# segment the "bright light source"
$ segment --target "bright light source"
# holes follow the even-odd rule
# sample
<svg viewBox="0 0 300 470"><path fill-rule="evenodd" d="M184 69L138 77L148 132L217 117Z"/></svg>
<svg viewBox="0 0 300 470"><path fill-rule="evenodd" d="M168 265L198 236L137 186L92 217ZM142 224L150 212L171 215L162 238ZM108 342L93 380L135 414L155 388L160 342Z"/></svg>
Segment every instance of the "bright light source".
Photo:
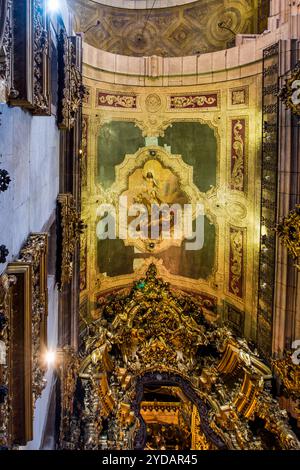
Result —
<svg viewBox="0 0 300 470"><path fill-rule="evenodd" d="M59 0L47 0L47 7L50 12L55 12L59 10Z"/></svg>
<svg viewBox="0 0 300 470"><path fill-rule="evenodd" d="M56 354L55 351L53 351L49 350L48 352L47 350L46 356L46 360L48 367L52 367L55 363L56 358Z"/></svg>

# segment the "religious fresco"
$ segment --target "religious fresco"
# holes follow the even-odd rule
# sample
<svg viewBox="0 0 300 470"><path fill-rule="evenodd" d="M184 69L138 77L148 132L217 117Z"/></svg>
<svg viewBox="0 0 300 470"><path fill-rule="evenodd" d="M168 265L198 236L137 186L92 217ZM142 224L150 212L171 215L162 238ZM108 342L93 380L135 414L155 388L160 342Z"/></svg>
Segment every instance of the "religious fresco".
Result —
<svg viewBox="0 0 300 470"><path fill-rule="evenodd" d="M242 320L237 326L241 334L251 335L256 329L257 301L256 288L259 244L258 229L253 222L259 215L259 194L257 190L258 167L257 163L260 153L260 123L256 90L260 83L260 76L212 84L207 91L205 85L182 88L176 87L153 88L150 93L146 87L134 88L85 79L90 91L89 102L84 105L85 127L83 146L87 164L87 184L82 193L82 218L87 227L86 238L82 245L82 258L87 260L83 263L81 301L85 306L88 318L98 318L98 306L107 295L129 287L139 277L143 276L150 263L154 263L160 275L174 286L192 293L214 299L214 309L210 311L210 317L215 320L220 317L226 322L234 322L225 305L230 305L230 312L240 312ZM147 236L135 239L129 231L125 237L119 236L119 229L123 227L117 212L115 221L116 239L101 239L105 224L106 214L99 215L99 207L104 204L115 204L125 196L128 206L142 203L150 214L151 204L160 205L164 203L184 208L187 204L203 206L204 220L204 244L194 250L186 249L189 241L183 232L179 238L162 239L160 227L157 240L150 237L158 222L151 217L136 226ZM175 234L175 217L171 213L170 234ZM197 218L195 209L192 214L192 227L195 232ZM126 221L130 224L136 220L128 212Z"/></svg>
<svg viewBox="0 0 300 470"><path fill-rule="evenodd" d="M112 121L101 128L98 140L98 182L104 192L109 190L120 197L127 197L128 206L135 204L143 204L150 214L152 205L177 204L183 209L185 204L201 202L205 192L216 184L217 140L213 129L206 124L190 122L177 122L165 131L164 136L157 139L157 145L147 146L147 139L143 138L142 133L132 122ZM186 241L183 236L179 239L163 240L152 240L150 234L154 222L149 220L144 228L148 236L144 241L132 239L128 236L126 240L99 240L97 246L97 260L99 272L111 276L115 276L132 273L137 266L151 255L163 260L164 266L173 274L196 279L206 279L212 272L215 260L215 246L216 236L213 220L205 217L204 227L205 237L204 246L197 250L190 251L186 249ZM162 215L156 222L158 231L161 231ZM170 224L171 235L174 228L171 219ZM128 217L128 224L132 218ZM112 184L113 175L115 179Z"/></svg>

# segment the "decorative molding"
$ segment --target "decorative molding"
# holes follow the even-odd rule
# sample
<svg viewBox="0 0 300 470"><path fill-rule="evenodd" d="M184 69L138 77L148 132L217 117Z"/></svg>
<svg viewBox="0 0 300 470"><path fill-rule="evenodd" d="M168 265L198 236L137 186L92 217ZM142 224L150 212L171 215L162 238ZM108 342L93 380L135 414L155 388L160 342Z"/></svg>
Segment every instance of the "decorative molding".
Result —
<svg viewBox="0 0 300 470"><path fill-rule="evenodd" d="M12 287L12 310L10 332L11 330L10 341L10 412L12 444L20 445L24 445L33 439L33 398L32 375L32 294L33 290L32 281L33 279L31 263L26 263L18 261L13 263L9 263L5 273L10 276L14 276L16 281Z"/></svg>
<svg viewBox="0 0 300 470"><path fill-rule="evenodd" d="M48 237L47 233L32 233L28 238L20 253L19 261L25 263L32 265L32 373L33 403L40 396L46 384L44 377L46 370L46 363L43 356L47 347L47 328L48 306L47 271Z"/></svg>
<svg viewBox="0 0 300 470"><path fill-rule="evenodd" d="M162 101L161 97L157 94L152 93L147 96L145 100L145 106L147 111L151 113L155 113L155 112L159 111L162 105Z"/></svg>
<svg viewBox="0 0 300 470"><path fill-rule="evenodd" d="M103 50L122 55L144 57L157 56L163 57L190 56L225 49L232 46L233 35L230 30L220 28L218 24L223 23L234 30L236 34L252 34L258 32L258 4L254 2L228 0L225 5L222 1L208 0L200 0L184 5L166 8L154 8L151 12L151 21L149 21L149 10L117 8L103 5L92 0L74 0L68 3L74 12L75 20L75 31L85 31L85 42ZM92 17L100 23L95 27L88 29L93 22Z"/></svg>
<svg viewBox="0 0 300 470"><path fill-rule="evenodd" d="M249 97L248 94L249 94L248 87L239 87L230 90L230 102L231 106L249 105L248 104Z"/></svg>
<svg viewBox="0 0 300 470"><path fill-rule="evenodd" d="M262 120L263 124L262 135L261 187L260 247L259 264L259 277L257 327L257 342L260 353L269 361L272 354L272 330L275 275L275 262L276 234L274 230L276 223L277 191L278 149L278 89L279 59L279 43L275 43L263 51L262 97Z"/></svg>
<svg viewBox="0 0 300 470"><path fill-rule="evenodd" d="M137 109L137 95L121 94L116 94L104 92L97 90L97 106L101 107L118 108Z"/></svg>
<svg viewBox="0 0 300 470"><path fill-rule="evenodd" d="M231 167L230 186L231 190L244 191L245 189L245 168L246 128L246 119L232 119L231 122Z"/></svg>
<svg viewBox="0 0 300 470"><path fill-rule="evenodd" d="M170 109L185 109L206 108L218 108L218 93L207 93L205 94L178 95L170 95Z"/></svg>
<svg viewBox="0 0 300 470"><path fill-rule="evenodd" d="M58 285L60 290L65 284L70 284L73 275L73 260L76 248L78 247L80 236L83 231L84 227L82 220L80 218L80 214L76 207L75 201L73 195L69 193L59 194L57 200L57 223L58 227L57 236L57 263L56 276Z"/></svg>
<svg viewBox="0 0 300 470"><path fill-rule="evenodd" d="M244 334L245 312L242 311L238 309L234 306L226 302L224 304L224 311L225 315L224 318L228 323L231 329L237 334L241 336L244 336Z"/></svg>
<svg viewBox="0 0 300 470"><path fill-rule="evenodd" d="M11 383L10 377L11 373L10 363L11 349L11 327L12 305L12 285L16 282L16 278L13 276L9 276L5 273L0 276L0 386L2 391L0 399L0 447L6 449L10 448L12 444L11 425L11 391L10 387Z"/></svg>

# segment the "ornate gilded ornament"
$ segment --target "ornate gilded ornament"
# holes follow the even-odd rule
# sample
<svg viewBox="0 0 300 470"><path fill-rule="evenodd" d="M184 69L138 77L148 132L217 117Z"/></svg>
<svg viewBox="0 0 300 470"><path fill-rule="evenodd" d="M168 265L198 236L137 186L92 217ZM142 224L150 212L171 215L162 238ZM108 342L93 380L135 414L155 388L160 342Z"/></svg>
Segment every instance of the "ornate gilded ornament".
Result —
<svg viewBox="0 0 300 470"><path fill-rule="evenodd" d="M3 273L0 277L0 375L1 379L0 408L0 446L3 448L9 448L12 444L11 440L10 421L11 398L10 389L10 365L9 361L11 332L11 308L12 294L11 287L16 281L15 277Z"/></svg>
<svg viewBox="0 0 300 470"><path fill-rule="evenodd" d="M281 223L277 224L276 231L282 244L286 247L289 253L295 261L295 267L300 271L300 264L299 260L300 254L300 205L296 205L295 209L289 212L289 214L282 219Z"/></svg>
<svg viewBox="0 0 300 470"><path fill-rule="evenodd" d="M45 58L49 56L49 47L48 32L46 14L46 4L45 0L33 0L32 4L33 12L33 30L34 34L33 41L33 91L35 111L36 114L43 113L41 114L46 114L50 113L50 98L46 88L48 69Z"/></svg>
<svg viewBox="0 0 300 470"><path fill-rule="evenodd" d="M246 105L248 101L248 89L245 87L241 88L231 89L231 105L235 106L240 105Z"/></svg>
<svg viewBox="0 0 300 470"><path fill-rule="evenodd" d="M73 275L73 258L77 247L80 240L80 236L84 229L84 225L80 217L80 213L78 211L72 194L67 193L65 194L59 194L57 200L58 232L58 245L57 268L57 282L60 289L65 284L70 283Z"/></svg>
<svg viewBox="0 0 300 470"><path fill-rule="evenodd" d="M128 108L132 109L136 108L136 103L137 99L135 95L115 94L104 92L98 91L97 94L97 102L98 106L103 106L115 108Z"/></svg>
<svg viewBox="0 0 300 470"><path fill-rule="evenodd" d="M82 82L82 75L80 66L78 60L78 55L80 55L81 43L80 38L77 36L68 37L65 30L61 28L58 38L58 49L59 75L58 80L59 84L58 89L59 100L58 117L58 126L63 129L70 129L74 127L79 110L81 107L86 92Z"/></svg>
<svg viewBox="0 0 300 470"><path fill-rule="evenodd" d="M299 361L294 361L291 354L286 354L283 358L274 360L272 362L273 367L275 373L281 381L283 386L283 390L286 395L294 400L299 401L300 405L300 366Z"/></svg>
<svg viewBox="0 0 300 470"><path fill-rule="evenodd" d="M164 449L166 442L171 441L174 449L190 448L206 450L210 449L257 450L267 449L269 445L265 433L272 435L278 449L300 449L299 442L289 427L286 415L266 390L272 376L270 370L249 347L246 340L235 337L228 328L215 326L203 317L203 304L182 292L176 290L157 276L156 267L152 263L144 277L138 280L131 289L108 296L101 307L101 318L86 325L80 350L81 362L78 373L78 380L84 393L72 395L68 392L75 389L75 379L72 371L71 384L64 393L67 399L63 398L63 416L68 415L62 426L61 441L63 448L108 449ZM248 422L258 419L264 433L260 434L251 428ZM103 422L108 418L109 430L103 431ZM162 395L174 399L162 401L158 398ZM180 440L180 429L184 429L185 438ZM154 394L158 397L154 401L146 398ZM152 433L152 423L156 423L156 433ZM78 358L74 358L76 371L78 367Z"/></svg>
<svg viewBox="0 0 300 470"><path fill-rule="evenodd" d="M0 80L4 81L6 89L4 92L4 96L1 96L1 89L0 92L0 101L6 101L6 92L10 92L11 85L12 79L12 0L1 0L0 5Z"/></svg>
<svg viewBox="0 0 300 470"><path fill-rule="evenodd" d="M160 96L156 94L151 94L146 97L145 103L147 111L153 113L157 112L161 107L162 103Z"/></svg>
<svg viewBox="0 0 300 470"><path fill-rule="evenodd" d="M66 446L64 442L64 434L66 431L71 429L72 422L72 418L74 411L73 403L80 363L79 357L78 356L71 347L65 346L63 349L58 351L59 365L59 373L61 397L61 406L60 435L60 447L63 448L72 449L71 442ZM68 435L68 440L70 441L79 437L75 435Z"/></svg>
<svg viewBox="0 0 300 470"><path fill-rule="evenodd" d="M172 95L170 98L170 109L191 108L202 108L209 107L209 108L218 106L218 94L205 94L201 95Z"/></svg>
<svg viewBox="0 0 300 470"><path fill-rule="evenodd" d="M284 103L285 103L286 107L290 109L293 114L300 116L300 64L298 63L290 73L290 77L286 79L285 83L280 91L279 96Z"/></svg>

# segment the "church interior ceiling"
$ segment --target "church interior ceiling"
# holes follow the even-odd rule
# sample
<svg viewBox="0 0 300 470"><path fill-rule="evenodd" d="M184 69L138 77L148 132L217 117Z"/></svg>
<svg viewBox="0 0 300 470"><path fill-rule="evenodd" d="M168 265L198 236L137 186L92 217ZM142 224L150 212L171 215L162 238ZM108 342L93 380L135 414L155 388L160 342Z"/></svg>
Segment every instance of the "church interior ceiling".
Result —
<svg viewBox="0 0 300 470"><path fill-rule="evenodd" d="M151 12L147 10L116 8L89 0L73 0L69 3L75 14L75 29L79 32L85 32L85 42L103 50L122 55L145 56L153 55L174 57L192 55L225 49L233 46L236 34L251 34L263 31L266 27L266 14L257 0L199 0L182 5L168 8L154 8Z"/></svg>

